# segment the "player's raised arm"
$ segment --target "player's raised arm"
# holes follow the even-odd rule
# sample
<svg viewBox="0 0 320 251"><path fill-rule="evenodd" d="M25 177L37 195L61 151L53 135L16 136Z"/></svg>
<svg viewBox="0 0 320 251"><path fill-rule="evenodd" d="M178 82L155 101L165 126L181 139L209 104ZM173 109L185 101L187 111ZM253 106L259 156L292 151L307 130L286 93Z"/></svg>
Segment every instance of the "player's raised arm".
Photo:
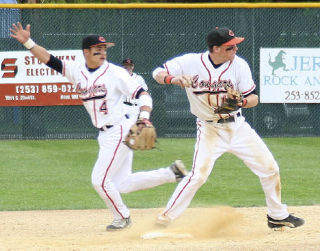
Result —
<svg viewBox="0 0 320 251"><path fill-rule="evenodd" d="M160 84L173 84L178 85L183 88L187 87L185 88L191 87L192 83L192 77L187 75L183 75L175 76L169 75L165 69L158 67L160 68L156 68L153 72L153 78Z"/></svg>
<svg viewBox="0 0 320 251"><path fill-rule="evenodd" d="M11 34L10 36L14 38L19 42L25 46L32 54L42 62L46 64L48 63L50 59L50 55L48 51L44 48L36 44L31 38L30 33L31 26L29 23L24 30L22 25L19 21L17 24L13 24L11 29L10 27Z"/></svg>

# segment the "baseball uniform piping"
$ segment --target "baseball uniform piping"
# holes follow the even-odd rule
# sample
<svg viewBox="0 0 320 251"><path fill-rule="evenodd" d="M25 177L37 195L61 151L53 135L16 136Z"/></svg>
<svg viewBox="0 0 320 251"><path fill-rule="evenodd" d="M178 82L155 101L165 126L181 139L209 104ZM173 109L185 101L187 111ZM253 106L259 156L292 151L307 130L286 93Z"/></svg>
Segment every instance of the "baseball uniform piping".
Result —
<svg viewBox="0 0 320 251"><path fill-rule="evenodd" d="M255 89L256 85L254 84L248 91L241 93L244 95L245 95L251 92Z"/></svg>
<svg viewBox="0 0 320 251"><path fill-rule="evenodd" d="M229 64L225 70L223 71L222 72L219 77L218 80L219 82L221 80L221 76L228 70L231 65L233 61L232 59Z"/></svg>
<svg viewBox="0 0 320 251"><path fill-rule="evenodd" d="M168 74L170 75L169 69L168 68L166 64L164 64L164 66Z"/></svg>
<svg viewBox="0 0 320 251"><path fill-rule="evenodd" d="M139 90L143 87L139 86L134 92L135 93L133 93L131 98L134 99L135 99L135 97L138 91Z"/></svg>
<svg viewBox="0 0 320 251"><path fill-rule="evenodd" d="M210 71L207 67L203 59L204 54L202 52L201 57L201 61L203 65L207 71L209 76L209 82L211 85L211 75ZM209 89L210 91L210 87L209 85Z"/></svg>
<svg viewBox="0 0 320 251"><path fill-rule="evenodd" d="M192 170L192 174L188 180L188 181L184 186L176 197L174 201L171 205L170 208L169 208L162 214L165 215L166 215L175 204L177 200L178 200L182 193L191 181L192 176L193 178L194 172L195 160L196 160L198 153L200 137L201 133L200 129L201 125L202 124L198 123L198 128L199 134L197 142L197 148L194 159Z"/></svg>
<svg viewBox="0 0 320 251"><path fill-rule="evenodd" d="M93 100L93 109L94 113L95 127L97 127L98 123L97 119L96 106L96 100Z"/></svg>
<svg viewBox="0 0 320 251"><path fill-rule="evenodd" d="M106 68L103 72L103 73L100 74L96 79L93 84L94 87L96 82L102 75L104 75L105 74L109 67L109 63Z"/></svg>
<svg viewBox="0 0 320 251"><path fill-rule="evenodd" d="M97 119L96 106L96 100L93 100L93 107L94 113L95 125L97 128L98 123ZM105 70L97 77L93 83L93 86L95 86L95 84L100 77L105 74L109 67L109 64L108 64Z"/></svg>
<svg viewBox="0 0 320 251"><path fill-rule="evenodd" d="M120 126L121 130L121 134L120 139L116 148L113 155L112 159L109 164L107 168L101 185L102 189L112 204L115 209L119 214L122 218L125 218L121 213L117 207L114 202L108 194L104 187L105 179L106 181L107 174L113 162L116 155L118 149L122 141L123 134L123 130L122 126Z"/></svg>
<svg viewBox="0 0 320 251"><path fill-rule="evenodd" d="M87 76L82 72L84 71L81 71L81 73L86 80L88 81L88 80Z"/></svg>

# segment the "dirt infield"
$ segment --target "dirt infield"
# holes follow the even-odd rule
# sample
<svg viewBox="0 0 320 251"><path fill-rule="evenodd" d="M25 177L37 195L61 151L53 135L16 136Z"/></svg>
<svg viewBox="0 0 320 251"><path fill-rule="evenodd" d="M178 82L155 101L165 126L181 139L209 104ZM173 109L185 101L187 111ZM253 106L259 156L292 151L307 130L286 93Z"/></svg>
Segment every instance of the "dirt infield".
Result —
<svg viewBox="0 0 320 251"><path fill-rule="evenodd" d="M234 251L241 250L291 250L320 250L320 206L304 206L302 207L290 207L289 211L305 219L305 225L296 229L286 229L282 231L274 231L267 228L266 221L266 208L235 208L225 207L203 208L190 208L176 221L167 229L156 229L153 224L156 215L161 212L161 209L132 209L131 212L133 224L129 229L116 232L106 232L105 227L111 220L111 216L108 210L86 210L40 211L0 212L0 250L149 250L193 250L230 250ZM155 232L170 234L172 236L153 239L146 239L140 238L144 233Z"/></svg>

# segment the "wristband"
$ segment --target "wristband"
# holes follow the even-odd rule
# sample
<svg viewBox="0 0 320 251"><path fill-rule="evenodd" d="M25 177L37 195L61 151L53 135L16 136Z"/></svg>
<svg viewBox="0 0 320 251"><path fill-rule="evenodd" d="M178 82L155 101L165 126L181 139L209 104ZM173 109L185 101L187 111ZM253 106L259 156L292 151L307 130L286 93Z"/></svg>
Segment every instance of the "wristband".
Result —
<svg viewBox="0 0 320 251"><path fill-rule="evenodd" d="M150 116L150 113L147 111L141 111L139 116L139 120L141 120L145 119L149 120Z"/></svg>
<svg viewBox="0 0 320 251"><path fill-rule="evenodd" d="M171 82L174 77L175 76L170 75L168 75L164 77L164 83L167 84L171 84Z"/></svg>
<svg viewBox="0 0 320 251"><path fill-rule="evenodd" d="M242 102L242 107L245 107L247 104L247 99L244 98Z"/></svg>
<svg viewBox="0 0 320 251"><path fill-rule="evenodd" d="M28 50L30 50L35 46L35 42L30 38L23 44Z"/></svg>
<svg viewBox="0 0 320 251"><path fill-rule="evenodd" d="M150 107L152 110L152 100L151 96L147 95L140 95L139 100L138 98L139 106L139 107L146 106Z"/></svg>

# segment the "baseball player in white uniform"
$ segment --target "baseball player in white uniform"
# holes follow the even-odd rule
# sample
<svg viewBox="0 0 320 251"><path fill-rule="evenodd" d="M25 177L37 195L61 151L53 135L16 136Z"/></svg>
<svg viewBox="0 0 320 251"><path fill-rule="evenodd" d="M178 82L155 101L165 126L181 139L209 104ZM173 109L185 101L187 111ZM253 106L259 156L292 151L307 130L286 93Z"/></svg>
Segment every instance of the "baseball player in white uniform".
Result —
<svg viewBox="0 0 320 251"><path fill-rule="evenodd" d="M176 57L168 61L161 67L156 68L153 72L154 79L160 84L175 84L185 88L190 104L191 111L197 118L197 137L193 159L192 171L179 183L162 214L157 217L157 224L165 226L178 217L189 205L196 192L206 181L212 170L216 160L225 152L230 152L242 160L252 172L258 176L265 194L267 209L267 222L270 229L285 226L294 228L304 224L304 220L288 213L286 205L281 203L281 185L278 165L269 149L255 131L250 126L242 115L241 108L250 108L258 105L258 96L255 91L256 86L253 81L251 71L246 61L235 55L238 49L237 44L242 42L245 38L235 36L231 29L217 27L208 33L207 39L208 51L201 53L191 53ZM239 109L230 113L220 114L215 112L226 99L227 91L230 87L241 92L245 99L237 104Z"/></svg>
<svg viewBox="0 0 320 251"><path fill-rule="evenodd" d="M148 91L148 87L143 78L143 77L133 72L134 68L134 63L132 59L130 58L126 58L128 59L123 60L122 65L124 69L126 69L133 80L134 81L138 82L139 85L146 91ZM126 106L127 110L127 114L129 117L131 119L135 121L138 119L138 116L140 112L139 107L138 100L134 99L133 99L130 97L125 97L124 103Z"/></svg>
<svg viewBox="0 0 320 251"><path fill-rule="evenodd" d="M36 57L42 62L61 73L75 86L84 105L91 118L92 124L99 129L98 141L99 145L99 154L93 169L91 178L93 186L112 213L114 221L106 227L108 231L123 229L131 224L129 210L122 200L120 194L154 187L166 183L180 181L187 173L182 162L178 159L171 166L151 171L132 173L133 151L123 142L130 128L134 122L126 118L126 112L123 102L123 96L129 96L134 99L139 99L140 114L139 119L144 123L151 123L149 119L152 108L152 100L149 94L138 83L133 82L127 71L121 67L106 61L107 47L112 47L114 43L107 43L104 37L96 35L92 35L83 39L82 46L85 61L76 63L60 60L52 55L44 48L36 44L30 37L30 24L25 29L18 23L12 26L10 35L24 45Z"/></svg>

